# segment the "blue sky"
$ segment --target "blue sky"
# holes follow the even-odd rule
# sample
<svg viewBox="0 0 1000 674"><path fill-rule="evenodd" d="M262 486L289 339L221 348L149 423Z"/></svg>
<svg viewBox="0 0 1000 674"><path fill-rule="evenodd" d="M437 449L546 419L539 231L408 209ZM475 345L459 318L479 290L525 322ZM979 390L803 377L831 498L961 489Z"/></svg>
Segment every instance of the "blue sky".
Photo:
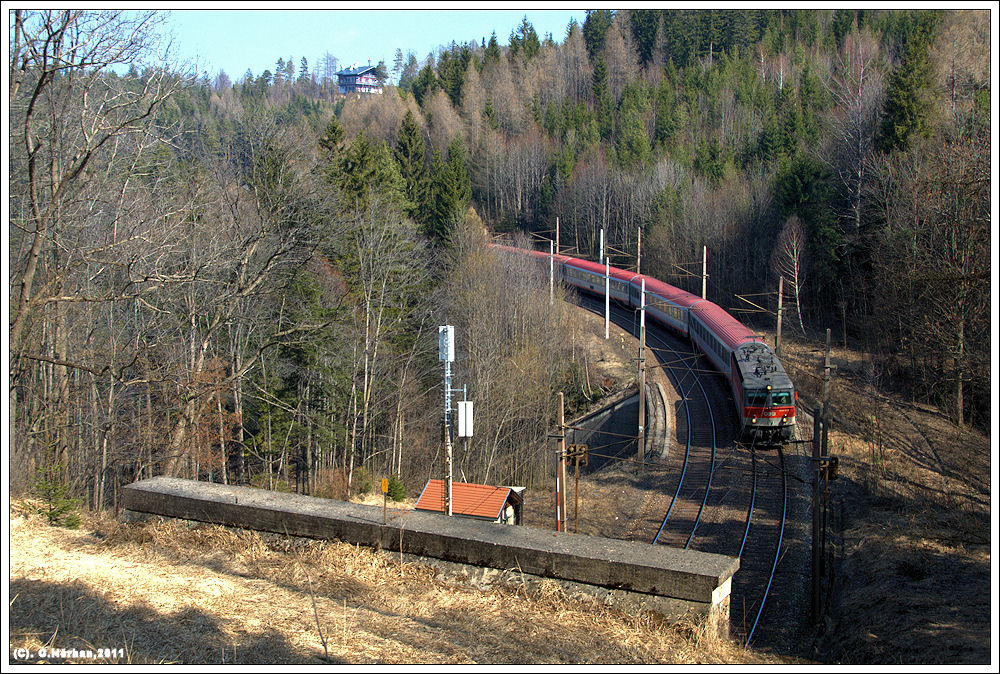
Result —
<svg viewBox="0 0 1000 674"><path fill-rule="evenodd" d="M196 63L198 73L207 72L211 79L222 69L234 81L241 79L248 68L257 76L266 69L274 70L277 59L293 57L296 69L304 55L314 71L323 54L329 52L338 59L342 67L357 62L365 65L370 57L373 66L383 59L391 71L395 50L413 51L419 61L442 45L488 39L494 30L501 45L508 44L510 34L526 14L541 39L549 32L557 42L562 42L570 19L575 18L582 25L585 15L584 9L551 9L552 3L541 10L522 4L519 9L409 9L419 5L406 5L392 9L335 9L339 5L315 4L306 9L283 9L237 10L233 9L171 10L168 24L174 35L174 50L176 59ZM374 7L391 6L384 3Z"/></svg>

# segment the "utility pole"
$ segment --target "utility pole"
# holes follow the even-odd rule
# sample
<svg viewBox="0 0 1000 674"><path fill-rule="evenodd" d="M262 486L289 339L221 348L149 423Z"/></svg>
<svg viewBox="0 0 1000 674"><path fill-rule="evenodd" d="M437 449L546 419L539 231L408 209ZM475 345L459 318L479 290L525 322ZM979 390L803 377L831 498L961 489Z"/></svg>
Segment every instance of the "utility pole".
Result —
<svg viewBox="0 0 1000 674"><path fill-rule="evenodd" d="M605 260L606 271L605 278L605 292L606 296L605 301L605 340L609 338L610 302L610 284L609 263Z"/></svg>
<svg viewBox="0 0 1000 674"><path fill-rule="evenodd" d="M703 263L702 286L702 299L707 299L707 245L703 247Z"/></svg>
<svg viewBox="0 0 1000 674"><path fill-rule="evenodd" d="M820 406L815 406L813 413L813 431L812 454L813 472L812 515L812 534L811 563L812 569L811 598L812 618L814 623L819 623L821 612L822 558L820 547L821 534L820 527L821 510L820 493L821 465L821 413Z"/></svg>
<svg viewBox="0 0 1000 674"><path fill-rule="evenodd" d="M641 288L640 321L640 336L638 366L639 368L639 405L638 438L637 457L641 465L644 461L645 437L645 371L644 362L645 336L646 332L645 325L645 280L643 277Z"/></svg>
<svg viewBox="0 0 1000 674"><path fill-rule="evenodd" d="M778 306L777 309L777 324L775 348L776 355L780 357L781 353L781 339L782 323L783 301L783 276L779 276Z"/></svg>
<svg viewBox="0 0 1000 674"><path fill-rule="evenodd" d="M637 252L636 273L641 275L641 227L638 228L637 248Z"/></svg>
<svg viewBox="0 0 1000 674"><path fill-rule="evenodd" d="M565 468L565 429L564 406L564 393L559 391L557 412L559 429L557 439L556 496L556 531L565 531L565 481L566 477Z"/></svg>
<svg viewBox="0 0 1000 674"><path fill-rule="evenodd" d="M599 263L604 261L604 228L600 228L600 238L599 257L598 261Z"/></svg>
<svg viewBox="0 0 1000 674"><path fill-rule="evenodd" d="M445 405L444 410L444 435L446 447L446 514L451 517L453 504L452 491L453 470L452 455L452 446L450 425L451 419L451 400L452 386L451 363L454 359L454 326L439 326L439 359L445 363L444 386Z"/></svg>
<svg viewBox="0 0 1000 674"><path fill-rule="evenodd" d="M550 240L550 253L549 257L550 261L550 307L554 302L554 259L553 252L554 242Z"/></svg>

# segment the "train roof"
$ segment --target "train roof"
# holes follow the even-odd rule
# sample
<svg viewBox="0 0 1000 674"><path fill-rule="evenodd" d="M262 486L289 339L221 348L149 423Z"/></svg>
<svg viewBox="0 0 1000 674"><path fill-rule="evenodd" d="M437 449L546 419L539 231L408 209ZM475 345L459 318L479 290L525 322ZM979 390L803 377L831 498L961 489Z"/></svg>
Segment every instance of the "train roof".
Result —
<svg viewBox="0 0 1000 674"><path fill-rule="evenodd" d="M721 339L729 349L735 349L745 343L759 341L756 334L737 320L716 304L708 301L702 301L691 306L690 311L714 334Z"/></svg>
<svg viewBox="0 0 1000 674"><path fill-rule="evenodd" d="M509 253L526 254L537 259L543 259L547 260L549 257L549 253L531 249L524 249L507 245L494 243L490 243L489 246ZM564 255L556 254L552 256L557 262L562 263L573 258Z"/></svg>
<svg viewBox="0 0 1000 674"><path fill-rule="evenodd" d="M763 389L769 385L776 389L788 389L793 387L792 383L780 362L768 346L761 342L745 343L735 350L738 365L742 374L744 386L753 389Z"/></svg>
<svg viewBox="0 0 1000 674"><path fill-rule="evenodd" d="M704 301L701 297L661 281L652 277L643 275L639 278L632 279L637 286L641 283L641 278L646 279L645 288L647 293L653 293L681 307L688 308L697 303Z"/></svg>
<svg viewBox="0 0 1000 674"><path fill-rule="evenodd" d="M568 265L589 271L603 276L606 268L604 264L578 258L568 257L563 261ZM609 272L614 276L616 272L621 272L622 270L610 266Z"/></svg>

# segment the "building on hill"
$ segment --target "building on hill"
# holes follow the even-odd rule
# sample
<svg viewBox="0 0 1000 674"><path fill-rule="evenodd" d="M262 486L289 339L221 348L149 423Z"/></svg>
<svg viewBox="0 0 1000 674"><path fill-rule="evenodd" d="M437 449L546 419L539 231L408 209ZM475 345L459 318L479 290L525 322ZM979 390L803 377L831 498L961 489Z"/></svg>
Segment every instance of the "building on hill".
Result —
<svg viewBox="0 0 1000 674"><path fill-rule="evenodd" d="M356 62L352 67L338 71L338 92L343 94L352 93L382 93L382 87L376 75L377 66L372 66L369 60L369 65L359 67Z"/></svg>

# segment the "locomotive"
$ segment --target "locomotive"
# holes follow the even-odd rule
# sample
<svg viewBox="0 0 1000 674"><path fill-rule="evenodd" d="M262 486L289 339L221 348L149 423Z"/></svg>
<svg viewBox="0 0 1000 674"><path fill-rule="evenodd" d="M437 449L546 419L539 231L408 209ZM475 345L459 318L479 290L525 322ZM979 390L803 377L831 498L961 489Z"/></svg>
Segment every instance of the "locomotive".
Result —
<svg viewBox="0 0 1000 674"><path fill-rule="evenodd" d="M645 309L654 320L688 339L726 379L730 386L743 441L767 445L779 445L793 439L795 431L797 394L782 365L771 349L750 330L717 305L700 297L645 275L611 267L606 271L610 298L623 305L635 308L642 307L642 287L645 280ZM582 291L601 296L605 293L605 265L591 261L496 244L490 244L495 248L514 254L527 255L546 263L551 256L556 278Z"/></svg>

